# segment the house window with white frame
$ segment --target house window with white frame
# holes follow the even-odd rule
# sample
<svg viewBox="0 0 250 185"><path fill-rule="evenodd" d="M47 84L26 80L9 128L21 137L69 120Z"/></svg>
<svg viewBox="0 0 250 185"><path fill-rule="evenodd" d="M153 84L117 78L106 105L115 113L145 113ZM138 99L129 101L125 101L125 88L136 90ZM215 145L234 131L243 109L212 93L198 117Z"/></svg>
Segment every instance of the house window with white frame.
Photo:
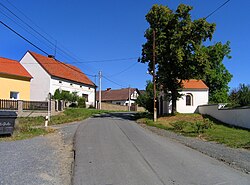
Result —
<svg viewBox="0 0 250 185"><path fill-rule="evenodd" d="M19 98L19 92L15 92L11 91L10 94L10 99L18 100Z"/></svg>
<svg viewBox="0 0 250 185"><path fill-rule="evenodd" d="M193 95L190 93L186 95L186 106L192 106L193 104Z"/></svg>

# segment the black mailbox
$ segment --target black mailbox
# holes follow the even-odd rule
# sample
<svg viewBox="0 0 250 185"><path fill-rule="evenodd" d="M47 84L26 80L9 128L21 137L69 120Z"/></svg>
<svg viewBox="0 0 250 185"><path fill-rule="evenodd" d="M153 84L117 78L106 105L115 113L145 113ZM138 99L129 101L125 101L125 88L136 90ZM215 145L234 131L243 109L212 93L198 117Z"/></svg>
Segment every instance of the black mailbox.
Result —
<svg viewBox="0 0 250 185"><path fill-rule="evenodd" d="M15 123L17 116L16 112L12 111L0 111L0 135L3 134L8 134L12 135L14 129Z"/></svg>

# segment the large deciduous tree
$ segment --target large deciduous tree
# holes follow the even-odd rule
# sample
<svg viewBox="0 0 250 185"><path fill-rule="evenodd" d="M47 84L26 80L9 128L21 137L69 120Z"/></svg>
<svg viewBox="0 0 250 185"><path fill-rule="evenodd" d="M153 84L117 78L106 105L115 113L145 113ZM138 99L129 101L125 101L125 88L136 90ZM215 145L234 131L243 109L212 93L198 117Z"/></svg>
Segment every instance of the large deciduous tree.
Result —
<svg viewBox="0 0 250 185"><path fill-rule="evenodd" d="M148 63L149 70L152 71L153 64L152 59L153 51L152 47L153 43L153 29L155 32L156 38L156 72L157 82L167 95L170 91L170 95L172 102L172 114L176 113L176 102L179 96L178 90L182 88L182 81L194 78L200 79L205 78L205 74L208 73L207 70L213 68L210 64L211 57L210 54L213 54L212 49L214 46L219 53L218 47L212 45L210 49L204 45L204 42L212 39L212 36L215 30L215 24L208 23L204 18L196 20L191 19L190 11L193 10L191 6L180 4L175 12L165 6L159 5L154 5L145 17L150 26L145 33L145 37L147 40L142 49L142 56L140 60L143 63Z"/></svg>
<svg viewBox="0 0 250 185"><path fill-rule="evenodd" d="M225 57L230 58L232 57L230 55L229 57L230 51L229 42L225 43L227 44L221 44L223 43L219 42L214 45L203 48L206 49L208 57L209 63L205 71L204 77L202 78L205 82L206 84L209 88L209 101L213 103L226 103L228 100L228 95L229 89L228 84L231 80L232 76L226 68L222 62Z"/></svg>

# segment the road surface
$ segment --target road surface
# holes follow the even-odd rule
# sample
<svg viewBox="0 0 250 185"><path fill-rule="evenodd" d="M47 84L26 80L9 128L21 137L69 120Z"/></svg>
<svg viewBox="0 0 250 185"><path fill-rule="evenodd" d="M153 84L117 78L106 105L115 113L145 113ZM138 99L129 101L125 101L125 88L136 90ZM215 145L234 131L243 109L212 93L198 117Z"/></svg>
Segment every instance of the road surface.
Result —
<svg viewBox="0 0 250 185"><path fill-rule="evenodd" d="M76 134L75 143L75 151L76 149L73 182L74 185L250 185L250 176L244 173L231 168L225 164L187 147L170 139L159 136L141 127L134 122L129 120L121 114L113 114L89 119L80 125Z"/></svg>

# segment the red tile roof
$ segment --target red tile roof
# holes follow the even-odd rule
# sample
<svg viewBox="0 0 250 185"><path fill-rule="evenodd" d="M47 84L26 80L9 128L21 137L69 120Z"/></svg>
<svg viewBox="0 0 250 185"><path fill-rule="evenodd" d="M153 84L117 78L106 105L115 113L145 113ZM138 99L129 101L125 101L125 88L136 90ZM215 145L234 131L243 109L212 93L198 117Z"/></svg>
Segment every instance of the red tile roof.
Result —
<svg viewBox="0 0 250 185"><path fill-rule="evenodd" d="M4 58L0 57L0 74L5 74L17 76L21 77L25 77L31 79L32 77L27 71L18 61Z"/></svg>
<svg viewBox="0 0 250 185"><path fill-rule="evenodd" d="M102 91L101 98L102 101L113 101L128 100L129 98L129 88L122 88L124 89L120 89L112 90L113 89ZM135 88L130 88L130 96L134 91L138 90ZM97 91L96 94L96 100L99 100L99 91Z"/></svg>
<svg viewBox="0 0 250 185"><path fill-rule="evenodd" d="M183 88L184 89L208 89L208 88L204 82L201 80L191 79L189 80L185 80L182 82Z"/></svg>
<svg viewBox="0 0 250 185"><path fill-rule="evenodd" d="M29 52L38 63L52 76L61 78L81 83L92 86L95 86L95 84L78 68L72 65L61 62L53 58L48 57L29 51Z"/></svg>

